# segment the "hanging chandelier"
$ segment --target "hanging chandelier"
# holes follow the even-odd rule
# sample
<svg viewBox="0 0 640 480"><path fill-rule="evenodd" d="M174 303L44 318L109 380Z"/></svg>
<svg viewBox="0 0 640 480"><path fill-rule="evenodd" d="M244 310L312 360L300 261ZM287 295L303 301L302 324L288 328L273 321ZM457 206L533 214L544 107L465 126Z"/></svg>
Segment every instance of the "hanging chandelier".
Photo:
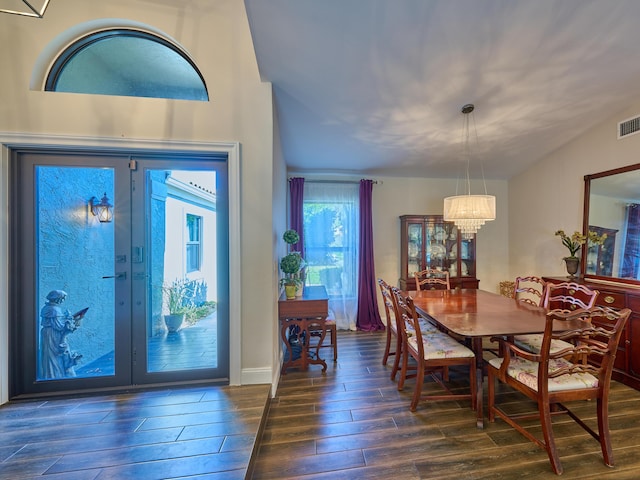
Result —
<svg viewBox="0 0 640 480"><path fill-rule="evenodd" d="M464 238L471 238L485 222L495 220L496 216L496 207L495 196L487 195L486 183L482 172L482 178L484 186L484 195L471 195L470 170L470 158L469 141L470 129L469 120L474 110L474 104L467 104L462 107L461 111L464 115L463 119L463 154L466 159L466 188L467 194L447 197L444 200L444 212L443 219L454 223L462 233ZM475 130L475 120L474 122L474 132ZM476 142L477 140L477 130L476 132Z"/></svg>

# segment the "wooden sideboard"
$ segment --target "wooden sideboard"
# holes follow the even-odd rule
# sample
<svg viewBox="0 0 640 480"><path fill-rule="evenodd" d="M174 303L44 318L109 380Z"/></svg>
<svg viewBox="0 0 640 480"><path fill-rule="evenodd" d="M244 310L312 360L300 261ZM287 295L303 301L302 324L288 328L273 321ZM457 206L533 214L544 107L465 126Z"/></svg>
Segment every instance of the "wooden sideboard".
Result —
<svg viewBox="0 0 640 480"><path fill-rule="evenodd" d="M621 338L616 356L613 374L614 379L634 388L640 391L640 288L627 285L592 281L577 278L570 281L585 285L592 289L598 290L599 294L596 300L597 305L619 308L628 308L633 311ZM544 281L555 283L569 281L568 277L543 277Z"/></svg>
<svg viewBox="0 0 640 480"><path fill-rule="evenodd" d="M326 372L327 367L326 362L319 357L319 350L326 334L325 322L328 315L328 295L325 286L304 286L302 297L297 297L293 299L286 299L284 291L280 296L278 304L278 312L281 338L283 342L284 354L284 359L281 372L284 376L287 369L297 367L303 370L307 370L309 364L319 364L323 366L322 372ZM312 343L311 331L320 332L317 342Z"/></svg>

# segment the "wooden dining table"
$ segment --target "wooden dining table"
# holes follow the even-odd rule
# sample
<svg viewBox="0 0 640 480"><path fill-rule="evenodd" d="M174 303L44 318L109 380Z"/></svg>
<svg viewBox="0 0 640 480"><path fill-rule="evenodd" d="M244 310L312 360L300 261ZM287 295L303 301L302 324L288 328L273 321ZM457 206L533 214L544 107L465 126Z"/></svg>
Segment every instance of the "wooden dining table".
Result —
<svg viewBox="0 0 640 480"><path fill-rule="evenodd" d="M433 321L444 330L465 338L469 341L476 357L476 416L478 428L484 428L483 393L484 366L483 351L483 338L495 336L509 336L544 332L547 310L543 308L490 292L474 289L454 289L452 290L432 290L404 292L413 298L415 307L418 314ZM576 321L557 321L554 325L554 331L565 331L579 326Z"/></svg>

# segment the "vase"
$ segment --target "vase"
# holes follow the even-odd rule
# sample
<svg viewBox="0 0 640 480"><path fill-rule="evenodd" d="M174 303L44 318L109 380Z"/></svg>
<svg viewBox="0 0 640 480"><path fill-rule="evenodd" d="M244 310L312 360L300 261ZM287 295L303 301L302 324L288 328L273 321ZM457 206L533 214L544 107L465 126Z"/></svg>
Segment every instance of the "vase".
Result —
<svg viewBox="0 0 640 480"><path fill-rule="evenodd" d="M164 316L165 324L169 333L174 333L179 331L182 327L185 318L185 314L170 314Z"/></svg>
<svg viewBox="0 0 640 480"><path fill-rule="evenodd" d="M296 289L297 291L296 285L285 285L285 295L287 299L294 299L296 295Z"/></svg>
<svg viewBox="0 0 640 480"><path fill-rule="evenodd" d="M579 258L577 257L565 257L564 259L567 272L568 273L570 278L574 278L575 274L578 272L579 262Z"/></svg>

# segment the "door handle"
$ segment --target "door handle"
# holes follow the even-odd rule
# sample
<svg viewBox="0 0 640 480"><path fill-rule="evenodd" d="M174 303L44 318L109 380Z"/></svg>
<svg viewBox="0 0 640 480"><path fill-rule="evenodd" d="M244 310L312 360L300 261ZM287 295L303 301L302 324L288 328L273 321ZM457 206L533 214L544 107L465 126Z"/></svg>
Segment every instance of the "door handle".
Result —
<svg viewBox="0 0 640 480"><path fill-rule="evenodd" d="M102 279L108 279L112 278L119 279L126 279L126 272L118 272L114 275L110 276L103 276Z"/></svg>

